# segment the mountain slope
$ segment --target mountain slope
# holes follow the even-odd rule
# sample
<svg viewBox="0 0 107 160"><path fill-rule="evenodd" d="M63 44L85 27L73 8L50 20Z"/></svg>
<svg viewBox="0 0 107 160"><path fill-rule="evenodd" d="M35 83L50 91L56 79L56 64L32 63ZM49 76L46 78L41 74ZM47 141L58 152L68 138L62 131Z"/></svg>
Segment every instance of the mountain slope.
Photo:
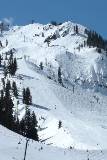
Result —
<svg viewBox="0 0 107 160"><path fill-rule="evenodd" d="M69 153L69 147L75 148L72 152L67 154L66 159L73 155L75 159L81 158L85 159L87 155L86 150L90 150L93 154L99 153L97 158L95 155L95 160L99 157L101 150L105 150L102 158L102 152L100 159L106 159L107 147L106 140L107 142L107 97L106 93L107 91L106 86L107 62L105 53L101 54L97 53L96 48L83 47L82 46L80 50L77 48L87 40L87 36L84 32L86 28L80 25L79 25L79 33L75 35L74 28L75 24L71 22L67 22L63 24L58 26L49 25L33 24L25 26L20 27L16 26L11 28L8 32L4 32L2 37L0 38L2 42L4 47L0 51L1 54L5 55L6 52L13 48L15 49L15 55L17 58L18 64L18 68L17 72L16 77L13 78L17 83L20 93L22 92L23 87L29 87L32 93L33 103L30 109L35 111L37 116L40 127L39 136L41 140L46 144L64 149L61 149L61 153L65 152L65 147ZM58 76L57 74L59 66L61 67L62 75L64 85L63 87L57 82ZM18 107L20 120L24 116L25 112L25 108L20 100L20 102ZM41 71L39 66L42 61L44 67ZM60 120L62 122L62 126L59 130L58 126ZM60 154L60 149L55 149L55 153ZM6 48L5 44L6 38L8 41L8 45ZM47 38L51 41L49 43L45 42ZM54 152L54 147L52 147L52 152ZM83 157L79 155L80 154L84 155ZM79 150L81 151L75 151L75 149ZM42 151L46 154L48 152ZM3 76L1 71L1 77ZM83 152L83 153L77 153L78 152ZM46 146L44 147L48 150ZM40 154L43 156L45 154ZM100 85L105 84L102 86Z"/></svg>

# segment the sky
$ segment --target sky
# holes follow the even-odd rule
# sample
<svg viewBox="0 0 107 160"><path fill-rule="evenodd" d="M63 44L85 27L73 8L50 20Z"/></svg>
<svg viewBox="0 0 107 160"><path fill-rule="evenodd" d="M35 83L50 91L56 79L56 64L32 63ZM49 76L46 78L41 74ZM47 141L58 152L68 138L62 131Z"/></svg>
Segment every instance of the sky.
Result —
<svg viewBox="0 0 107 160"><path fill-rule="evenodd" d="M102 35L103 37L107 39L107 0L0 0L0 19L6 18L10 18L10 17L14 19L14 24L21 25L25 25L31 23L32 20L35 20L35 22L41 23L45 24L52 21L63 22L71 20L75 22L79 23L91 29L96 31Z"/></svg>

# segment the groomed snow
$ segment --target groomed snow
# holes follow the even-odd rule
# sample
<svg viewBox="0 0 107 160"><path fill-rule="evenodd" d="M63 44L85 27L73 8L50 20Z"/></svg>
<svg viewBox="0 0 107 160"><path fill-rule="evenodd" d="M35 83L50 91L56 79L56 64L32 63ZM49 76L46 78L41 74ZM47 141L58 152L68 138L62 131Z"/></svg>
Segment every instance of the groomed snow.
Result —
<svg viewBox="0 0 107 160"><path fill-rule="evenodd" d="M83 44L87 37L84 33L85 27L79 25L80 35L75 35L73 30L75 24L71 22L67 22L59 26L55 26L36 24L32 24L20 27L17 26L13 27L0 38L4 46L1 50L0 53L4 53L12 48L16 48L16 56L18 59L18 70L15 78L13 78L17 83L21 95L23 87L29 87L31 91L33 100L33 105L29 108L35 111L41 129L39 132L39 137L45 144L45 145L34 142L30 142L27 155L27 159L34 159L37 157L38 160L47 159L55 160L59 159L66 160L86 160L88 157L94 160L106 160L107 158L107 94L107 89L103 88L99 89L96 84L96 82L100 83L104 82L105 86L107 71L107 59L105 55L98 54L95 49L86 47L81 49L80 52L77 48L79 44ZM2 127L0 127L0 145L0 156L3 156L2 160L6 160L13 157L14 160L23 159L23 150L25 143L24 138L9 131ZM57 78L57 71L59 66L61 66L64 81L67 80L64 88L55 81ZM58 36L57 40L52 40L50 44L44 43L46 38L56 32ZM25 108L21 102L18 107L20 120L24 116ZM44 71L40 71L39 66L40 62L43 62L44 67ZM59 130L58 125L59 121L62 121L62 126ZM7 47L5 47L5 40L7 39L9 43ZM64 32L67 31L67 35L63 37ZM21 144L18 144L19 139L22 139ZM41 146L43 146L43 150L38 151ZM46 77L51 76L51 80ZM83 86L84 79L86 81ZM45 35L42 37L42 32ZM74 94L73 91L73 85L74 87ZM21 79L17 77L23 77ZM78 83L74 82L78 80ZM73 149L69 149L71 146Z"/></svg>

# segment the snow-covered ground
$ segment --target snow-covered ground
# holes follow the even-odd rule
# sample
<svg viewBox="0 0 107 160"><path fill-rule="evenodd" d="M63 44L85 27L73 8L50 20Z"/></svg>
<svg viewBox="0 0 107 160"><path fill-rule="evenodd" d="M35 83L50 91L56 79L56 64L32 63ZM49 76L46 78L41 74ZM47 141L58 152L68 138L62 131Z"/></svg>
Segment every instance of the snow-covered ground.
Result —
<svg viewBox="0 0 107 160"><path fill-rule="evenodd" d="M15 56L18 58L18 70L15 78L13 78L17 83L20 93L24 87L29 87L31 91L33 100L33 105L29 108L35 111L40 128L39 132L39 136L43 144L30 141L29 147L27 155L27 159L52 159L56 160L58 159L71 160L69 159L78 160L88 160L88 158L94 160L107 160L107 93L106 84L107 68L107 59L106 55L97 53L95 48L84 47L78 50L78 46L85 42L88 36L84 33L85 27L79 25L79 34L74 34L74 29L75 23L67 22L58 26L36 24L32 24L20 27L16 26L11 28L8 32L4 32L3 36L0 38L4 47L0 51L1 55L13 48L16 50ZM24 138L0 126L0 156L3 156L2 160L13 159L17 160L19 159L23 159L23 155L25 144ZM62 87L57 81L57 74L59 65L61 68L64 85L66 87ZM18 107L19 111L19 117L21 118L24 116L25 110L21 101ZM44 42L48 36L54 35L56 35L56 40L51 40L49 45ZM43 62L44 68L42 72L39 68L40 62ZM62 121L62 128L58 128L59 121ZM7 47L5 45L6 38L9 43ZM41 151L40 149L42 145L43 149ZM101 87L102 83L105 85ZM18 143L20 139L21 144Z"/></svg>
<svg viewBox="0 0 107 160"><path fill-rule="evenodd" d="M31 160L29 159L36 160L34 159L41 160L48 160L46 159L57 160L61 159L64 160L71 160L69 159L78 160L87 160L88 158L94 160L106 160L107 156L107 154L106 150L95 150L97 151L89 150L91 151L85 150L65 149L63 149L56 147L51 147L50 145L46 145L39 143L33 142L35 141L30 140L28 144L28 148L26 158L26 160ZM24 156L25 147L26 141L26 139L10 131L5 128L0 126L0 158L3 160L23 160Z"/></svg>

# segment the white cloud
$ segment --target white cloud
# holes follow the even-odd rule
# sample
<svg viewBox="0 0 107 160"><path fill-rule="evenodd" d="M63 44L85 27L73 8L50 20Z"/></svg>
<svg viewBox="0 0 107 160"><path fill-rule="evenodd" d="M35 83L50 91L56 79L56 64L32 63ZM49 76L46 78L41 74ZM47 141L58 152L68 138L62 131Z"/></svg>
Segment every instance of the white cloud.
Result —
<svg viewBox="0 0 107 160"><path fill-rule="evenodd" d="M12 17L8 18L3 18L3 21L5 24L12 25L14 20L13 19Z"/></svg>

